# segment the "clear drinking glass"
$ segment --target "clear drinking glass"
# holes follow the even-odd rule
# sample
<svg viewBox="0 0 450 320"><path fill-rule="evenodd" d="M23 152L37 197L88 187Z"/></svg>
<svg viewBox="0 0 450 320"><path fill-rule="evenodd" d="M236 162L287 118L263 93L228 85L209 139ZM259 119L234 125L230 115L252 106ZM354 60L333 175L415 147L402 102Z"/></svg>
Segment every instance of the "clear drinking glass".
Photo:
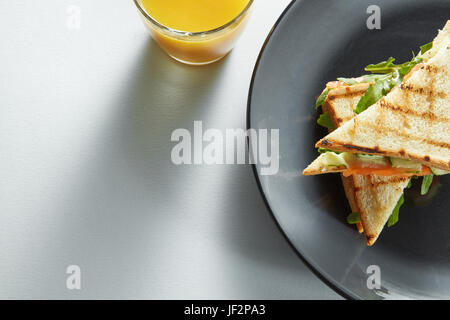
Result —
<svg viewBox="0 0 450 320"><path fill-rule="evenodd" d="M236 41L242 32L248 20L254 0L249 0L248 4L240 14L224 25L212 30L207 30L200 32L188 32L179 30L175 30L163 25L151 17L151 13L147 12L142 4L142 0L134 0L142 19L149 30L153 38L165 52L173 58L181 62L194 65L200 65L212 63L220 59L231 51Z"/></svg>

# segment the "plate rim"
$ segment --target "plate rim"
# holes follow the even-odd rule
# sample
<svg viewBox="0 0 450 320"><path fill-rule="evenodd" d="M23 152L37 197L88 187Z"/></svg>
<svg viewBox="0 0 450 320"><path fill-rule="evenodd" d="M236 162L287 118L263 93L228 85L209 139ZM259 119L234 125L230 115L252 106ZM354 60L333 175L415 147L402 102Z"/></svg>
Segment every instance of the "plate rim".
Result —
<svg viewBox="0 0 450 320"><path fill-rule="evenodd" d="M314 262L298 249L291 241L286 233L282 228L274 212L271 207L263 189L256 166L256 164L251 164L253 174L263 201L271 216L276 226L285 240L296 254L312 273L330 288L345 299L352 300L360 299L359 298L341 285L331 279L316 266ZM261 48L254 66L251 78L247 99L246 122L246 128L247 130L251 129L251 106L253 90L255 82L256 75L266 48L271 39L274 32L276 31L280 24L294 4L297 3L297 0L292 0L283 11L274 24L266 38ZM247 144L249 152L251 152L250 144L247 138ZM299 3L304 1L303 0L299 0Z"/></svg>

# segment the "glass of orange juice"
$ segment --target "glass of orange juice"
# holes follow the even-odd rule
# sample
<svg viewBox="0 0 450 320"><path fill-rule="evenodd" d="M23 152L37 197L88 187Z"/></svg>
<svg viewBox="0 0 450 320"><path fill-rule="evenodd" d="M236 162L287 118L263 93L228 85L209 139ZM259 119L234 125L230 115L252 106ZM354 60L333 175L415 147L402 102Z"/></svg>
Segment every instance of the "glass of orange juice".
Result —
<svg viewBox="0 0 450 320"><path fill-rule="evenodd" d="M200 65L212 63L222 58L231 50L242 31L248 19L254 0L134 0L136 5L145 24L150 31L153 38L165 52L178 61L189 64Z"/></svg>

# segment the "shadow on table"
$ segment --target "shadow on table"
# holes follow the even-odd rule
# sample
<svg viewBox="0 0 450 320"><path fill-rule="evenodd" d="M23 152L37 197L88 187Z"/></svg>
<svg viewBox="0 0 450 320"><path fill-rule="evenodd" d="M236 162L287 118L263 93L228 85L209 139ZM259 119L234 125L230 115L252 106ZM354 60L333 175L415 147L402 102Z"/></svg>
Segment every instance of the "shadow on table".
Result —
<svg viewBox="0 0 450 320"><path fill-rule="evenodd" d="M235 188L230 184L229 197L229 211L224 222L225 228L229 231L228 242L229 249L242 256L243 259L252 259L262 269L257 272L267 272L269 276L264 282L258 281L242 281L237 275L235 286L241 289L243 295L239 298L260 299L270 299L275 291L279 292L278 297L282 299L309 298L320 298L321 294L328 291L325 285L311 277L311 273L298 257L278 229L269 211L264 203L255 180L250 166L240 166L234 169L241 173L234 175L239 177L240 188ZM322 290L311 292L304 292L308 288L314 289L321 288ZM241 277L254 277L252 272ZM266 295L266 291L273 293ZM286 287L286 283L291 284Z"/></svg>
<svg viewBox="0 0 450 320"><path fill-rule="evenodd" d="M106 111L106 115L98 125L97 132L91 134L85 162L77 169L80 174L78 180L61 191L61 207L64 211L64 219L58 227L57 241L64 247L65 256L61 256L61 252L46 251L39 254L45 256L39 261L54 261L62 271L66 269L65 261L75 263L86 269L83 281L87 284L83 291L83 297L96 297L111 298L117 295L133 298L136 290L136 275L145 272L150 268L159 268L155 262L166 249L164 239L154 237L155 229L166 229L164 213L175 211L170 208L176 201L171 200L180 192L184 192L180 183L187 173L170 162L172 144L170 140L172 131L187 123L192 123L197 115L208 114L208 109L198 102L212 96L220 80L223 67L227 62L227 58L212 65L194 67L180 64L169 57L150 39L137 57L134 66L120 82L119 92L111 92L112 97L116 95L120 98L110 105L102 106ZM161 243L161 247L152 251L147 248L149 243ZM55 296L61 297L61 292L71 296L67 291L56 289ZM39 287L29 295L39 297ZM130 261L141 261L142 265L129 265ZM65 273L56 283L65 283Z"/></svg>

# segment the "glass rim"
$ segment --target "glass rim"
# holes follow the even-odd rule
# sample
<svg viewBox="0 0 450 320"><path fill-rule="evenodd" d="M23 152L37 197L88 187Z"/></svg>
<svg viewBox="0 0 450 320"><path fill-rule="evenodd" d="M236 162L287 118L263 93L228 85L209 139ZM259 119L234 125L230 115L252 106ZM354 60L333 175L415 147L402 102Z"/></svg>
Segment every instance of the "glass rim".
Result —
<svg viewBox="0 0 450 320"><path fill-rule="evenodd" d="M195 32L183 31L171 28L164 25L159 22L155 19L145 10L141 4L142 0L133 0L136 6L142 15L148 20L160 28L166 31L182 36L202 36L212 34L218 32L227 28L243 17L253 4L254 0L249 0L247 5L238 15L231 20L225 24L216 28L204 31Z"/></svg>

